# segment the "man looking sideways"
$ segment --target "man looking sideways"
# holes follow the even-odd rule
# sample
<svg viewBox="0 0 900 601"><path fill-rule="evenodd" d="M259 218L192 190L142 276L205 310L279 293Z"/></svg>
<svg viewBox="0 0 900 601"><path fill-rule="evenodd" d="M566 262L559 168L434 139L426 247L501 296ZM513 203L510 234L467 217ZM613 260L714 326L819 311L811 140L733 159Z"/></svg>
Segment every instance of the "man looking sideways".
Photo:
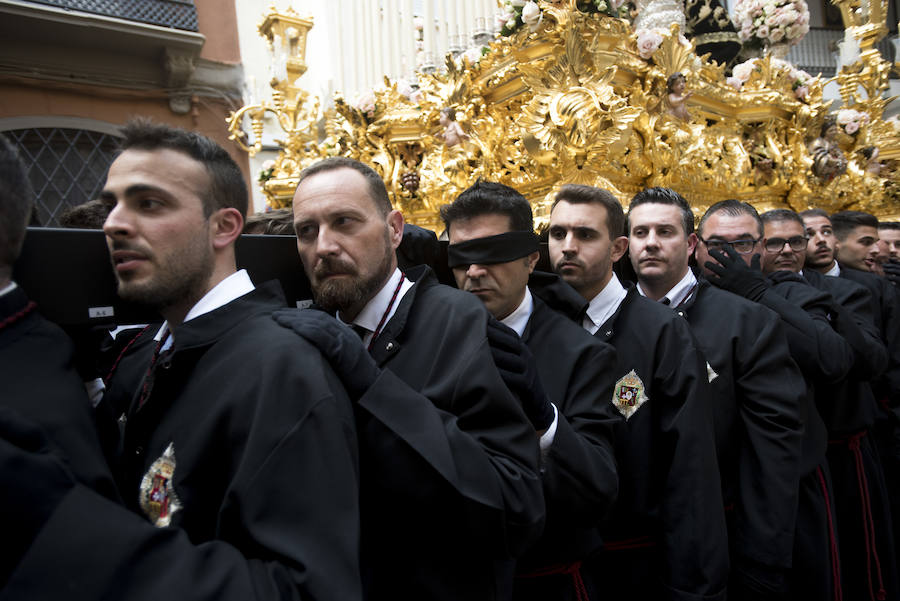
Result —
<svg viewBox="0 0 900 601"><path fill-rule="evenodd" d="M363 163L342 157L322 160L303 171L292 203L298 250L318 305L347 325L320 311L287 311L279 321L313 341L326 352L354 398L360 441L363 580L368 599L439 599L492 600L506 597L512 581L511 560L538 538L544 513L537 432L549 426L545 411L526 411L506 386L493 360L488 340L490 314L476 297L440 284L427 266L399 271L395 251L402 239L403 215L392 208L381 176Z"/></svg>

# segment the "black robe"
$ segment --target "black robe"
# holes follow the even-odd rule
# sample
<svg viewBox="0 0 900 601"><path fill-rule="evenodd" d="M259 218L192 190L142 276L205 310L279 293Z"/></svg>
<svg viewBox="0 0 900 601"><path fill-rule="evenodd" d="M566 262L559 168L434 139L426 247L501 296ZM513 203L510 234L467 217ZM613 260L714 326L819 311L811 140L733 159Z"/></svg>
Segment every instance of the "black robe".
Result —
<svg viewBox="0 0 900 601"><path fill-rule="evenodd" d="M125 354L107 392L109 402L127 408L120 479L127 510L78 485L62 500L1 594L0 599L184 599L189 600L360 599L358 476L356 438L351 404L337 378L315 348L271 319L271 312L286 305L283 297L271 287L262 287L174 329L173 353L156 362L154 384L141 408L134 402L142 384L126 376L147 370L155 345L135 344ZM142 336L152 338L157 330L150 327Z"/></svg>
<svg viewBox="0 0 900 601"><path fill-rule="evenodd" d="M814 601L832 601L840 587L840 561L834 511L835 501L830 471L826 456L828 445L828 432L816 402L815 385L842 381L854 368L856 359L853 347L837 330L848 333L855 328L856 336L861 336L855 322L834 310L834 300L830 294L812 286L797 273L777 272L769 276L773 284L764 294L760 302L778 313L784 324L791 355L801 370L806 391L804 443L801 455L801 476L793 559L789 582L789 597Z"/></svg>
<svg viewBox="0 0 900 601"><path fill-rule="evenodd" d="M733 570L752 565L764 587L776 592L784 589L786 572L791 566L800 476L815 467L803 471L801 449L806 408L806 386L798 367L791 357L784 328L777 314L755 303L712 286L701 277L694 294L675 310L686 318L712 371L710 383L713 389L717 447L724 501L733 511L730 527L730 544ZM822 446L820 460L825 460Z"/></svg>
<svg viewBox="0 0 900 601"><path fill-rule="evenodd" d="M714 436L711 393L705 361L686 321L666 307L645 298L632 286L614 315L594 335L616 347L619 379L615 390L628 396L629 373L634 369L649 400L629 418L616 446L620 483L618 503L601 529L606 548L591 559L589 568L605 599L725 599L728 574L728 544ZM579 322L588 303L562 282L531 289L547 302Z"/></svg>
<svg viewBox="0 0 900 601"><path fill-rule="evenodd" d="M380 377L358 402L357 414L362 472L363 552L364 585L369 599L464 599L472 601L505 598L511 593L513 559L536 541L543 525L544 509L537 437L517 400L502 381L493 361L485 332L490 314L476 296L439 284L430 269L423 266L406 272L414 284L399 302L395 313L372 344L372 355L383 370Z"/></svg>
<svg viewBox="0 0 900 601"><path fill-rule="evenodd" d="M73 345L61 329L42 317L21 288L17 288L0 297L0 379L1 385L0 404L33 421L41 427L59 455L65 459L76 478L88 487L113 500L118 500L119 496L101 447L93 422L93 411L83 383L74 366Z"/></svg>
<svg viewBox="0 0 900 601"><path fill-rule="evenodd" d="M892 539L889 500L880 459L871 435L880 412L869 381L880 373L884 363L875 358L885 356L878 325L881 321L876 304L867 290L847 277L832 278L813 271L804 271L804 277L813 285L829 291L844 311L850 311L842 317L853 317L863 333L863 338L855 341L851 335L846 337L853 345L858 358L857 366L845 380L839 383L817 386L817 401L829 427L830 440L828 455L835 495L835 512L840 544L842 588L845 598L867 598L870 591L885 591L888 599L897 599L900 594L896 553ZM866 370L866 363L878 364ZM842 274L854 271L842 268Z"/></svg>
<svg viewBox="0 0 900 601"><path fill-rule="evenodd" d="M596 528L610 509L618 491L618 482L614 452L614 434L623 424L622 417L610 402L616 375L615 350L548 306L537 297L533 297L534 307L522 337L535 357L540 378L545 390L558 409L558 420L554 441L543 455L542 478L547 510L546 524L541 539L518 562L514 599L575 599L578 577L585 579L577 564L602 545Z"/></svg>

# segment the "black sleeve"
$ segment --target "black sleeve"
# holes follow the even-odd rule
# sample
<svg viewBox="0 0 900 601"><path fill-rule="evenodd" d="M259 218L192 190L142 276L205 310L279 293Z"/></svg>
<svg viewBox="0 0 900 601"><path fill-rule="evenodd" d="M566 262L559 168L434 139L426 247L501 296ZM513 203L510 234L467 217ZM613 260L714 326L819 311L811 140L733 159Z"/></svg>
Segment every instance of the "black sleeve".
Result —
<svg viewBox="0 0 900 601"><path fill-rule="evenodd" d="M246 466L250 477L229 489L226 505L218 517L218 540L196 543L181 528L156 528L141 517L79 484L64 497L12 574L0 596L1 600L55 599L76 598L91 599L157 599L176 598L188 601L302 600L307 599L338 601L360 599L358 482L355 433L349 408L342 410L334 398L321 399L257 465ZM286 378L285 390L291 389L291 381Z"/></svg>
<svg viewBox="0 0 900 601"><path fill-rule="evenodd" d="M670 589L670 598L680 600L725 599L729 560L728 544L711 412L712 390L709 385L706 362L685 322L679 319L669 323L660 339L658 353L663 358L663 364L656 367L654 388L659 398L650 400L659 406L659 425L662 453L669 464L663 467L661 483L663 503L660 509L660 520L665 529L662 535L662 549L664 556L664 581Z"/></svg>
<svg viewBox="0 0 900 601"><path fill-rule="evenodd" d="M732 544L739 557L783 571L791 566L800 474L801 446L803 437L806 384L798 367L791 357L782 322L774 315L765 311L752 325L755 336L744 336L735 350L734 383L743 425L739 461L738 499L734 532L736 539ZM777 582L766 583L772 588L777 588Z"/></svg>
<svg viewBox="0 0 900 601"><path fill-rule="evenodd" d="M833 300L828 293L820 291L805 283L797 281L787 281L776 284L765 292L759 302L779 315L784 325L791 355L804 373L818 377L829 382L836 382L845 378L854 364L854 355L850 344L836 332L829 320L832 312Z"/></svg>
<svg viewBox="0 0 900 601"><path fill-rule="evenodd" d="M611 403L615 377L614 367L616 363L615 352L611 346L590 348L588 353L582 353L572 371L573 376L568 385L565 399L550 399L558 404L557 430L552 444L546 452L543 472L544 492L549 516L553 516L553 523L584 527L594 526L600 522L615 500L618 490L618 480L613 445L615 430L622 425L622 418Z"/></svg>
<svg viewBox="0 0 900 601"><path fill-rule="evenodd" d="M441 490L430 483L436 478L450 485L463 499L466 513L464 527L478 540L485 541L497 556L518 556L537 540L543 527L544 505L539 468L538 441L533 429L497 371L485 336L477 348L460 353L458 347L434 350L455 354L457 358L434 361L445 366L453 362L462 362L461 369L447 369L455 374L451 380L435 378L435 386L424 392L416 391L387 367L358 402L359 408L367 413L366 424L360 426L363 450L371 458L370 465L381 465L384 479L396 479L396 486L390 481L381 481L381 486L428 500L428 490ZM440 409L430 400L431 396L452 396L452 411ZM411 473L419 480L415 487L408 486ZM416 458L421 458L428 467L424 470ZM408 458L404 455L408 450L415 456ZM406 444L396 445L397 438Z"/></svg>
<svg viewBox="0 0 900 601"><path fill-rule="evenodd" d="M834 303L834 328L851 346L854 353L853 374L857 379L866 380L871 379L884 371L888 362L887 350L876 325L876 318L872 311L873 305L871 292L862 286L854 286L852 293L842 298L840 303Z"/></svg>

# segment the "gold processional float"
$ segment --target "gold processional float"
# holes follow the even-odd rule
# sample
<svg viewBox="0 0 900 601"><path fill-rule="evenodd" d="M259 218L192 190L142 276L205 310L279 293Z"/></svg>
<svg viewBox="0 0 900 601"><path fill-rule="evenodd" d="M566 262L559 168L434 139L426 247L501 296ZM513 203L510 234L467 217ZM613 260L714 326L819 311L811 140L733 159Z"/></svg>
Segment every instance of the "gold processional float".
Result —
<svg viewBox="0 0 900 601"><path fill-rule="evenodd" d="M748 201L761 211L776 208L868 211L884 219L900 219L900 123L883 117L891 65L874 45L886 35L886 0L838 0L847 36L858 43L858 58L835 75L843 103L837 112L823 98L823 78L813 77L779 58L808 31L808 13L804 0L738 0L733 28L744 40L742 55L726 66L696 52L699 36L688 41L681 33L681 0L638 0L638 7L619 0L533 2L502 1L508 18L497 38L482 48L447 57L445 68L417 72L418 87L385 78L384 86L350 103L336 94L332 108L323 109L321 100L295 85L306 69L305 46L312 20L272 8L258 30L286 59L286 75L271 80L271 101L242 107L228 118L230 135L251 155L261 149L265 113L273 114L285 135L278 158L259 178L271 208L289 207L301 168L326 156L349 156L371 165L382 175L394 205L413 223L441 232L438 209L479 178L502 182L522 192L534 205L537 229L547 222L554 191L564 183L582 183L609 189L625 204L635 192L650 186L667 186L686 197L698 216L713 202L728 198ZM710 1L687 0L707 18L722 21L723 8L710 12ZM751 46L762 38L762 51L753 56ZM253 135L242 130L247 120Z"/></svg>

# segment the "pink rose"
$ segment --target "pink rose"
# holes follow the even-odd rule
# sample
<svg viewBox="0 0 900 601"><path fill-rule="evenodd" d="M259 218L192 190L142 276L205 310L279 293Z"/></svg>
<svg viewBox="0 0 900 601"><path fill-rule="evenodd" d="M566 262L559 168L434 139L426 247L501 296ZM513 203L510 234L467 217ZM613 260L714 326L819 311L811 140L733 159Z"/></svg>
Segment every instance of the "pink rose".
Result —
<svg viewBox="0 0 900 601"><path fill-rule="evenodd" d="M639 55L646 60L650 58L659 47L663 41L663 37L657 32L653 30L643 29L637 32L637 43Z"/></svg>
<svg viewBox="0 0 900 601"><path fill-rule="evenodd" d="M757 30L756 35L759 38L764 40L768 38L769 34L769 27L765 25L761 25Z"/></svg>
<svg viewBox="0 0 900 601"><path fill-rule="evenodd" d="M733 69L733 76L742 82L748 81L751 74L755 68L755 59L751 59L737 65Z"/></svg>
<svg viewBox="0 0 900 601"><path fill-rule="evenodd" d="M736 77L732 76L726 79L726 83L731 86L736 90L740 91L743 85L743 81Z"/></svg>
<svg viewBox="0 0 900 601"><path fill-rule="evenodd" d="M850 121L852 122L847 123L844 128L847 134L852 135L856 133L859 129L859 123L855 121Z"/></svg>
<svg viewBox="0 0 900 601"><path fill-rule="evenodd" d="M809 93L809 89L807 85L802 85L797 87L794 91L796 97L801 100L806 100Z"/></svg>
<svg viewBox="0 0 900 601"><path fill-rule="evenodd" d="M784 30L780 29L775 29L771 31L769 38L771 41L776 43L781 41L785 35Z"/></svg>

